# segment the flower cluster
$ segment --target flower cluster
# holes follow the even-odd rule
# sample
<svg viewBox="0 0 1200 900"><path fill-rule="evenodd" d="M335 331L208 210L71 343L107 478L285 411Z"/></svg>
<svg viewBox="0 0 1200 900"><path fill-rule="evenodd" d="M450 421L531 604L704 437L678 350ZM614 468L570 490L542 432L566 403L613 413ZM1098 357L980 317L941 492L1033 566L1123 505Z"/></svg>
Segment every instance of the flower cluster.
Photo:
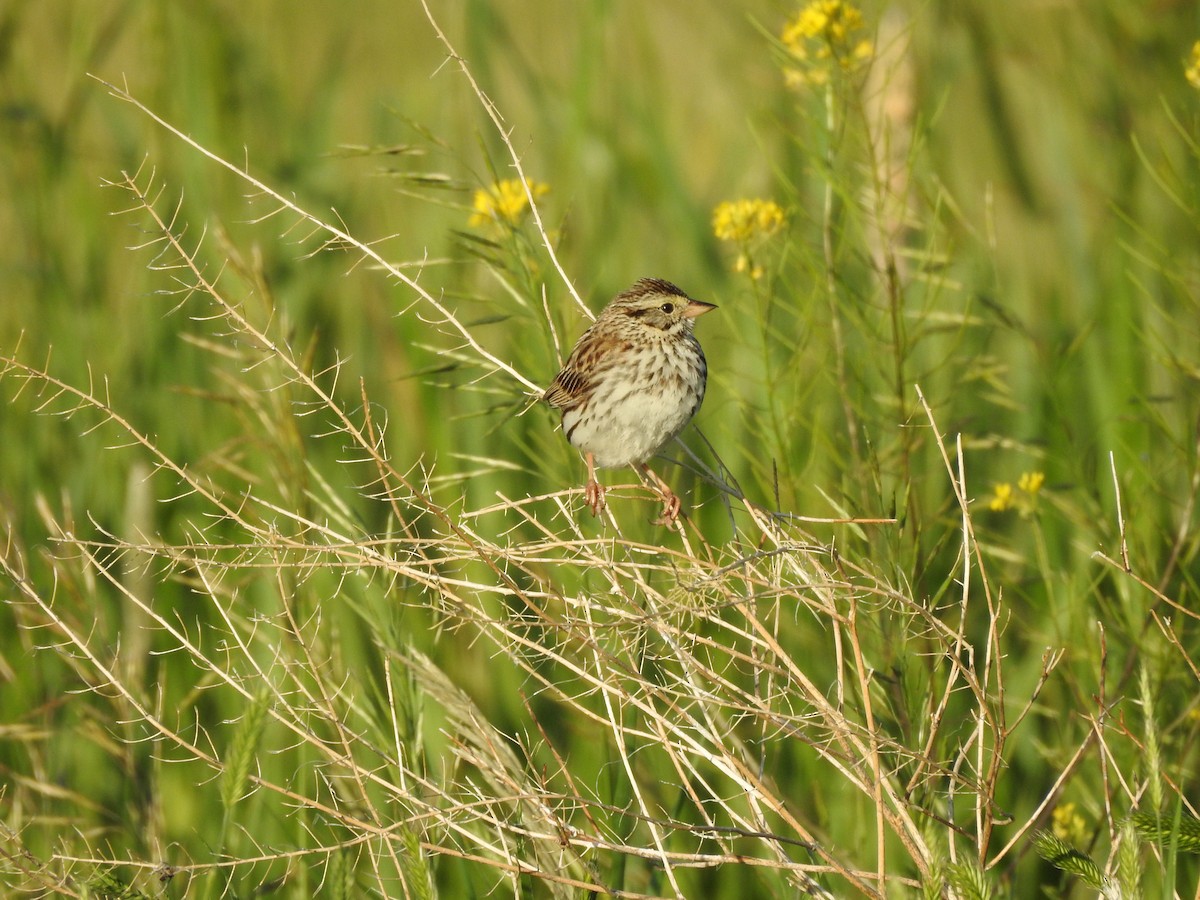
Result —
<svg viewBox="0 0 1200 900"><path fill-rule="evenodd" d="M1088 837L1087 822L1077 810L1075 802L1067 802L1056 806L1052 815L1052 831L1055 836L1074 846L1082 846Z"/></svg>
<svg viewBox="0 0 1200 900"><path fill-rule="evenodd" d="M1200 40L1193 45L1185 70L1185 76L1188 82L1195 88L1200 89Z"/></svg>
<svg viewBox="0 0 1200 900"><path fill-rule="evenodd" d="M500 226L507 228L516 228L528 213L530 193L535 199L549 192L549 186L526 178L524 184L515 178L497 182L488 188L476 190L473 199L473 211L468 221L469 227Z"/></svg>
<svg viewBox="0 0 1200 900"><path fill-rule="evenodd" d="M782 229L786 219L785 211L774 201L759 199L742 199L735 201L726 201L718 204L714 210L712 224L714 235L720 240L735 243L739 248L739 255L735 263L735 272L747 272L754 281L762 277L763 267L754 265L751 258L753 250Z"/></svg>
<svg viewBox="0 0 1200 900"><path fill-rule="evenodd" d="M1027 472L1022 474L1018 480L1016 492L1011 482L998 483L993 486L993 495L988 505L990 510L997 512L1003 512L1016 507L1026 514L1033 511L1036 505L1036 499L1044 484L1045 476L1043 472Z"/></svg>
<svg viewBox="0 0 1200 900"><path fill-rule="evenodd" d="M861 12L854 6L841 0L813 0L792 20L786 24L781 34L781 41L788 52L789 63L784 67L785 80L789 87L798 88L808 85L821 85L827 83L835 66L845 72L853 72L870 60L874 52L873 41L863 37L864 23Z"/></svg>
<svg viewBox="0 0 1200 900"><path fill-rule="evenodd" d="M741 199L743 200L721 202L715 209L713 216L713 228L715 236L721 240L743 243L749 242L773 235L782 227L785 217L782 208L776 202L759 199Z"/></svg>

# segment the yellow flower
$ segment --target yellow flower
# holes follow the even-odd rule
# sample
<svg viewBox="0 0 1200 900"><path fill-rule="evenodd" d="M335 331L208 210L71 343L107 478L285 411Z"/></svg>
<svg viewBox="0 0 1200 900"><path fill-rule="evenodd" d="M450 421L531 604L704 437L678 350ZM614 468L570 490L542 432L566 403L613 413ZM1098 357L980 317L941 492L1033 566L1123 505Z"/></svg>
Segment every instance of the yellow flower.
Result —
<svg viewBox="0 0 1200 900"><path fill-rule="evenodd" d="M734 271L740 274L745 273L752 280L756 281L762 278L765 272L764 268L760 265L755 265L752 261L747 253L740 253L735 262L734 267Z"/></svg>
<svg viewBox="0 0 1200 900"><path fill-rule="evenodd" d="M1045 480L1045 474L1041 472L1026 472L1021 475L1018 482L1018 488L1022 491L1031 496L1035 495L1039 492L1043 485Z"/></svg>
<svg viewBox="0 0 1200 900"><path fill-rule="evenodd" d="M784 210L774 201L759 199L742 199L735 201L725 201L715 207L712 220L713 233L720 240L736 243L741 248L733 269L737 272L747 274L751 280L759 280L764 274L763 267L754 263L751 250L775 234L783 227L786 217Z"/></svg>
<svg viewBox="0 0 1200 900"><path fill-rule="evenodd" d="M721 202L714 210L712 223L714 235L720 240L742 243L747 243L772 236L782 228L785 220L785 214L782 208L773 201L758 199L744 199L736 201Z"/></svg>
<svg viewBox="0 0 1200 900"><path fill-rule="evenodd" d="M1195 88L1200 89L1200 40L1193 45L1191 52L1185 71L1185 76L1188 82Z"/></svg>
<svg viewBox="0 0 1200 900"><path fill-rule="evenodd" d="M831 44L844 45L850 33L863 27L863 19L860 11L854 7L839 0L815 0L802 10L794 21L785 27L782 37L783 42L791 48L798 46L806 39L821 38Z"/></svg>
<svg viewBox="0 0 1200 900"><path fill-rule="evenodd" d="M1013 486L1009 483L998 483L993 486L993 496L989 504L989 509L993 511L1001 512L1010 508L1013 503Z"/></svg>
<svg viewBox="0 0 1200 900"><path fill-rule="evenodd" d="M1021 473L1015 488L1011 483L997 483L993 485L993 495L988 504L990 511L1002 512L1016 508L1024 518L1035 513L1038 507L1038 498L1045 482L1045 473L1037 471Z"/></svg>
<svg viewBox="0 0 1200 900"><path fill-rule="evenodd" d="M1072 802L1067 802L1056 807L1052 815L1052 832L1057 837L1073 846L1077 846L1083 844L1087 836L1087 822L1076 810L1076 804Z"/></svg>
<svg viewBox="0 0 1200 900"><path fill-rule="evenodd" d="M858 35L865 27L861 12L854 6L841 0L812 0L795 18L786 24L781 33L781 42L787 50L793 66L784 66L784 77L788 86L797 88L807 84L823 84L828 82L834 61L843 71L852 72L871 59L874 52L873 42Z"/></svg>
<svg viewBox="0 0 1200 900"><path fill-rule="evenodd" d="M476 190L473 199L473 212L468 221L469 228L490 225L499 225L514 227L520 224L526 214L529 204L526 187L535 199L549 192L549 186L526 178L525 184L515 179L501 180L488 188Z"/></svg>

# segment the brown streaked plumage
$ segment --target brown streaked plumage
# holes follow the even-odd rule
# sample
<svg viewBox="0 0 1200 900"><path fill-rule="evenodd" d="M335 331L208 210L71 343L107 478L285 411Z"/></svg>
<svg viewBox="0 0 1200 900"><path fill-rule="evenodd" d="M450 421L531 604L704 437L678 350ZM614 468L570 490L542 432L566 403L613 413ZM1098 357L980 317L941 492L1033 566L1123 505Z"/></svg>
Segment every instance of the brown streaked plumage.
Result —
<svg viewBox="0 0 1200 900"><path fill-rule="evenodd" d="M674 284L660 279L643 278L611 301L580 339L543 397L548 404L562 412L562 429L569 442L583 453L588 469L586 503L595 515L604 507L604 489L595 479L595 468L633 466L645 473L662 496L664 507L660 522L670 524L677 518L681 501L645 463L682 430L698 410L706 388L707 364L701 347L693 333L695 319L716 306L692 299Z"/></svg>

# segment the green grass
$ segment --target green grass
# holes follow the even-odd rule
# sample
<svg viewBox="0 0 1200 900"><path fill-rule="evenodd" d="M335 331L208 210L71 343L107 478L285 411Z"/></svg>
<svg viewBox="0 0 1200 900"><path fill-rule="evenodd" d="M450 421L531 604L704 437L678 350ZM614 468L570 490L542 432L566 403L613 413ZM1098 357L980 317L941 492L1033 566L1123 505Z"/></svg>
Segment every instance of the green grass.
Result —
<svg viewBox="0 0 1200 900"><path fill-rule="evenodd" d="M1184 5L929 4L863 8L875 62L819 88L788 89L780 30L799 7L764 2L696 5L468 3L433 10L462 68L417 4L358 3L347 9L124 4L68 15L53 4L13 3L0 14L0 227L8 237L0 251L0 572L0 882L8 891L71 896L705 897L848 896L1172 896L1196 893L1196 709L1197 273L1200 269L1200 95L1183 77L1200 18ZM587 322L558 266L593 310L641 275L665 277L721 308L698 325L712 376L695 428L655 466L683 492L688 518L678 531L651 526L655 503L628 472L608 473L612 516L595 521L581 505L582 464L542 405L527 406ZM739 249L712 235L713 206L742 196L774 199L788 211L785 230L749 248L762 278L734 271ZM514 150L526 175L551 187L532 218L502 229L468 226L473 190L514 174ZM1012 505L993 510L998 484L1012 485ZM503 117L497 129L467 72ZM893 114L884 141L876 102Z"/></svg>

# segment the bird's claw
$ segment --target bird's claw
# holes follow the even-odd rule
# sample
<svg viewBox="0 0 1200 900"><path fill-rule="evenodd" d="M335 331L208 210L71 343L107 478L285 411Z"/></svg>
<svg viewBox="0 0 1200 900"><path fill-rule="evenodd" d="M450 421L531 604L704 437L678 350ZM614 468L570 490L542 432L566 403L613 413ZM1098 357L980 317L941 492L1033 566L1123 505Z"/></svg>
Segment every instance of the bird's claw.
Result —
<svg viewBox="0 0 1200 900"><path fill-rule="evenodd" d="M663 511L660 517L654 520L653 524L666 526L670 526L674 524L678 518L681 508L681 501L679 497L669 490L662 492Z"/></svg>
<svg viewBox="0 0 1200 900"><path fill-rule="evenodd" d="M593 479L588 481L585 490L585 498L586 504L594 516L598 516L602 510L606 508L605 493L605 487Z"/></svg>

